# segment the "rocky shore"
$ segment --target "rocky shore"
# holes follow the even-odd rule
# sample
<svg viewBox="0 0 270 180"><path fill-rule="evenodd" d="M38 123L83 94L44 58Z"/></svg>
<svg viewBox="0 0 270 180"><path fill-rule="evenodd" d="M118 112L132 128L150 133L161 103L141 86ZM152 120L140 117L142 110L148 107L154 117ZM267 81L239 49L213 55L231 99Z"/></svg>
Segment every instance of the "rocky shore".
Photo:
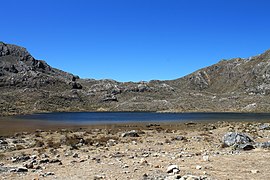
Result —
<svg viewBox="0 0 270 180"><path fill-rule="evenodd" d="M170 180L173 179L191 180L210 179L269 179L270 173L270 126L268 122L263 123L259 122L225 122L205 123L202 122L198 123L144 124L124 124L95 126L49 130L36 130L33 132L22 132L0 137L0 179L114 179Z"/></svg>

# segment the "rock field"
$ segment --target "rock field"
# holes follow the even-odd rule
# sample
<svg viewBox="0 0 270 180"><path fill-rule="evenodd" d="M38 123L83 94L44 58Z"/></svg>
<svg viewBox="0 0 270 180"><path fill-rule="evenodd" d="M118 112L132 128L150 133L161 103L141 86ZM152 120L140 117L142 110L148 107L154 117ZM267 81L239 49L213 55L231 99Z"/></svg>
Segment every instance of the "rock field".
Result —
<svg viewBox="0 0 270 180"><path fill-rule="evenodd" d="M269 123L247 122L226 122L202 123L144 124L126 124L91 126L53 130L36 130L33 132L23 132L2 136L0 138L0 179L103 179L116 179L167 180L180 179L185 180L244 179L269 179L270 173L270 128Z"/></svg>

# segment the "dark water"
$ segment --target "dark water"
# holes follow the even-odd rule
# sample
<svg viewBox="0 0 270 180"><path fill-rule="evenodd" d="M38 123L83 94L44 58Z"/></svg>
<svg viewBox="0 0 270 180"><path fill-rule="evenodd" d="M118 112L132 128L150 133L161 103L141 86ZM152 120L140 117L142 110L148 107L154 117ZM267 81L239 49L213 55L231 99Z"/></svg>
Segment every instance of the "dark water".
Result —
<svg viewBox="0 0 270 180"><path fill-rule="evenodd" d="M15 119L20 120L32 120L36 121L62 123L82 125L101 124L125 123L142 122L183 122L194 121L192 122L201 121L265 121L270 120L270 113L162 113L140 112L69 112L67 113L44 113L28 115L19 116L15 116Z"/></svg>

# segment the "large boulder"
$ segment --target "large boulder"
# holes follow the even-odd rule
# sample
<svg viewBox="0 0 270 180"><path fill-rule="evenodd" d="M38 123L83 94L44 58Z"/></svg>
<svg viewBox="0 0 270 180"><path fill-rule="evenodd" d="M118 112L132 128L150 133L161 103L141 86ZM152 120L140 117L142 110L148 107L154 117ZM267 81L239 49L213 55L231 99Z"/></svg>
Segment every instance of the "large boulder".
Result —
<svg viewBox="0 0 270 180"><path fill-rule="evenodd" d="M223 145L226 147L237 145L241 145L246 144L254 143L254 142L248 135L240 133L234 132L229 132L225 134L223 138Z"/></svg>

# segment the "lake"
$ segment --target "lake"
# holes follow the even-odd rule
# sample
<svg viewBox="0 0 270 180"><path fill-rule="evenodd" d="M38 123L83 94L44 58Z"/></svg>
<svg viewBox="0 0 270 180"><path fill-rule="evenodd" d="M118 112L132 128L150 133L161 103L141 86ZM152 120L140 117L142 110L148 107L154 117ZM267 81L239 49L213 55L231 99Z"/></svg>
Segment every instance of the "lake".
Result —
<svg viewBox="0 0 270 180"><path fill-rule="evenodd" d="M64 123L80 125L102 124L113 123L148 122L172 122L203 121L221 121L225 120L232 121L251 121L270 120L270 113L166 113L144 112L65 112L63 113L44 113L28 115L15 116L14 118L20 120L32 120L48 122Z"/></svg>
<svg viewBox="0 0 270 180"><path fill-rule="evenodd" d="M0 117L0 135L12 134L12 133L24 131L33 131L37 129L44 129L51 130L55 129L64 128L88 126L93 126L99 125L104 126L117 124L140 123L163 123L198 122L203 122L226 121L260 121L262 122L270 120L270 113L166 113L144 112L65 112L61 113L41 113L28 115L24 115L4 117Z"/></svg>

